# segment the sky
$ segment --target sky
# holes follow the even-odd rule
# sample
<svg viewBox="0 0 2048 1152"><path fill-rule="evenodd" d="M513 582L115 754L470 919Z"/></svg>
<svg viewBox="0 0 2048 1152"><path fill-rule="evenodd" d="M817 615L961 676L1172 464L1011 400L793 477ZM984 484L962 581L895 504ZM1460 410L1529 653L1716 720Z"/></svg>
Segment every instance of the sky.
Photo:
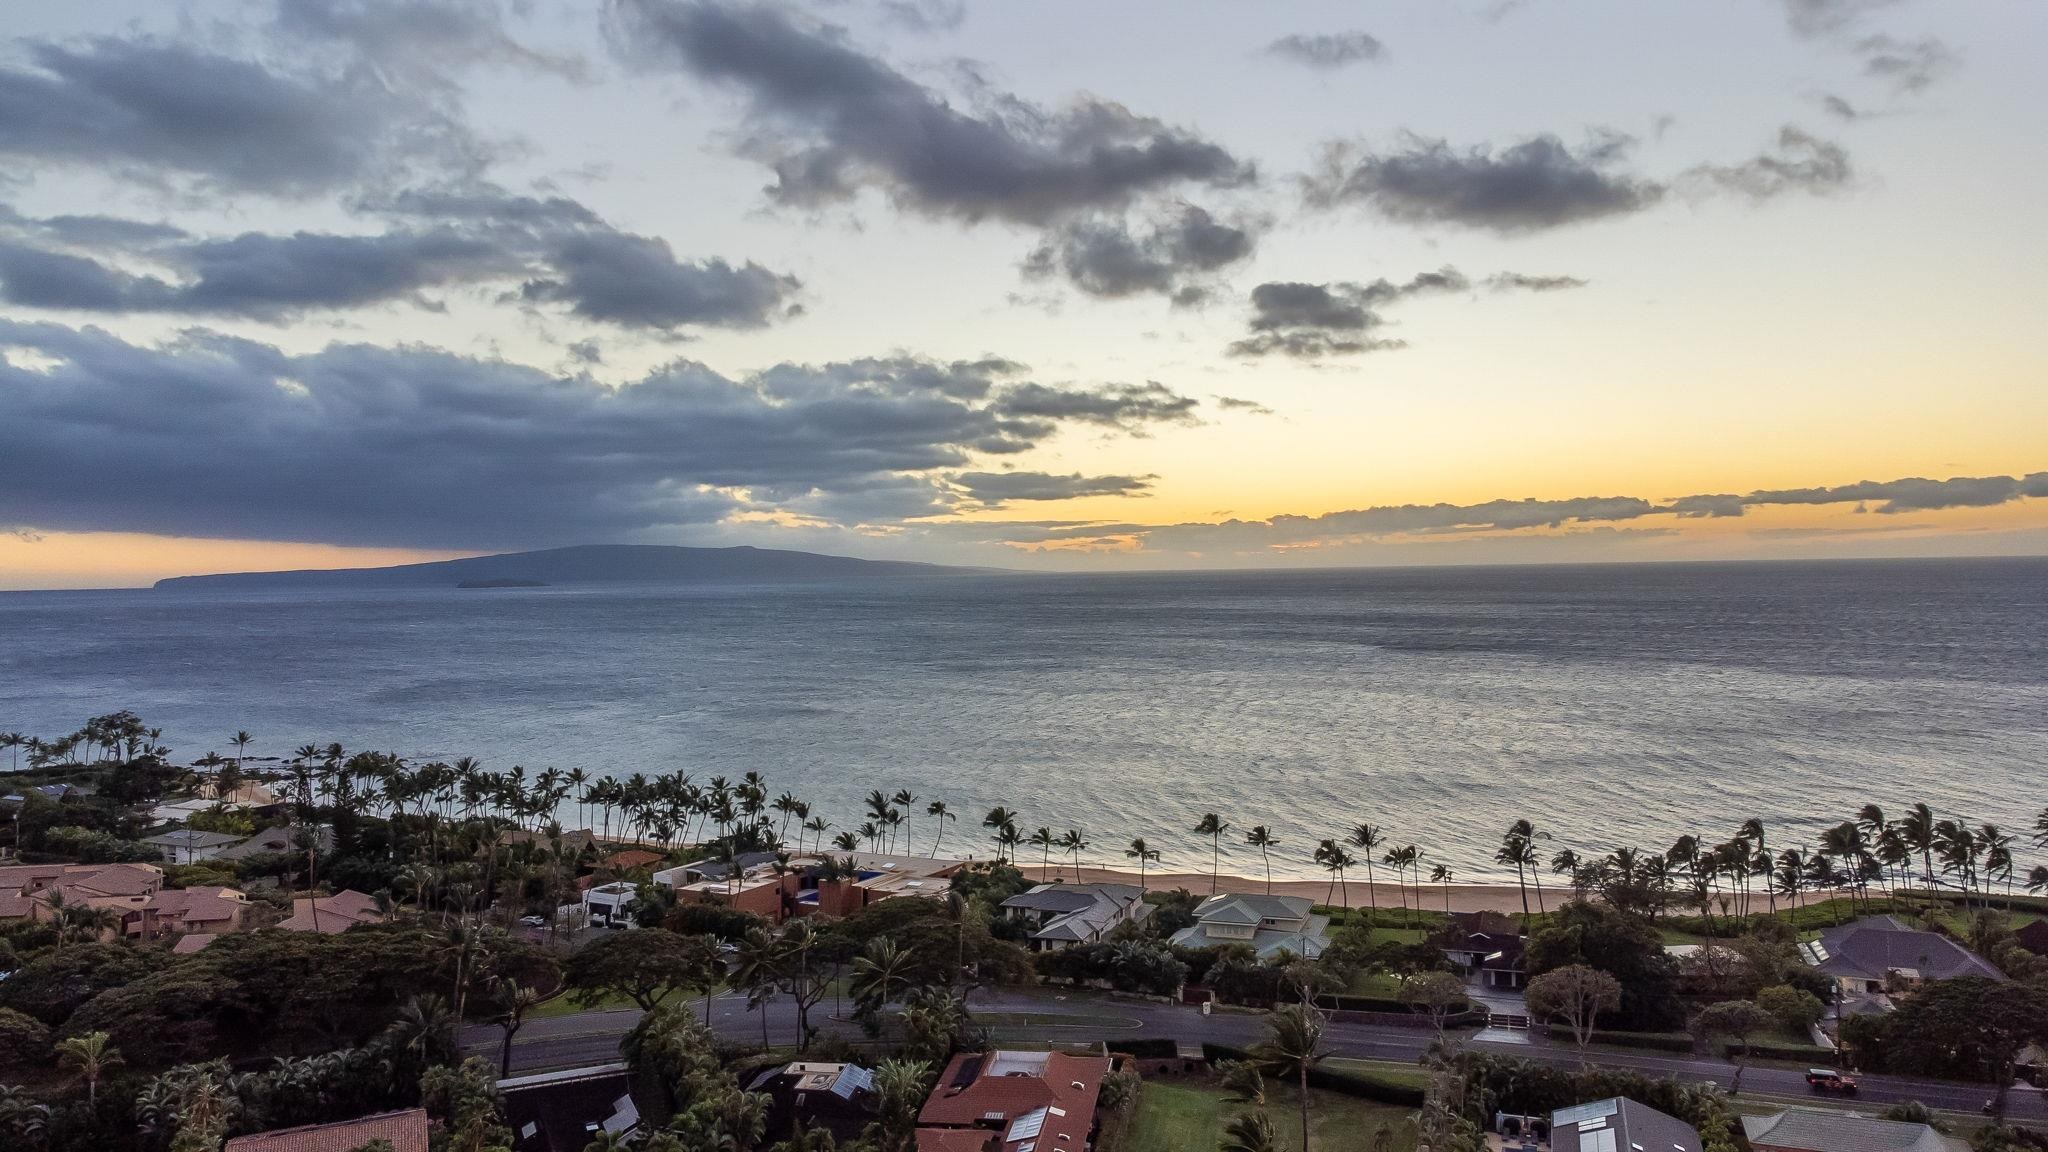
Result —
<svg viewBox="0 0 2048 1152"><path fill-rule="evenodd" d="M1727 6L1516 0L1363 4L1089 3L326 0L201 4L16 2L0 43L0 588L127 586L190 572L369 565L586 542L741 544L1037 570L2048 554L2048 237L2038 207L2048 176L2048 5L2015 0L1740 0Z"/></svg>

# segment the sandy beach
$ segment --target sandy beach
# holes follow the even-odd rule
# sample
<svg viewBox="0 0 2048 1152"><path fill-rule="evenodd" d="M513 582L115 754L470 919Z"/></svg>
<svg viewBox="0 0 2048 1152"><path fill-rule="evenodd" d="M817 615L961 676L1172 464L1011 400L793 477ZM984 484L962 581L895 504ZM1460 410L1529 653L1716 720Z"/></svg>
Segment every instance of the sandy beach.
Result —
<svg viewBox="0 0 2048 1152"><path fill-rule="evenodd" d="M1449 887L1449 910L1457 912L1493 911L1518 914L1522 910L1520 889L1513 885L1452 883ZM1049 868L1020 864L1021 872L1035 880L1065 879L1070 882L1105 882L1139 884L1139 872L1088 866L1081 868L1078 881L1073 866ZM1368 886L1361 878L1347 881L1350 905L1363 908L1376 902L1382 908L1400 908L1404 900L1396 884L1384 881ZM1300 896L1340 906L1345 901L1344 887L1333 891L1327 881L1274 879L1269 890L1276 895ZM1201 896L1213 890L1209 872L1151 871L1144 878L1147 888L1160 889L1184 888ZM1223 873L1215 879L1214 891L1260 893L1269 891L1265 879ZM1442 912L1446 909L1444 885L1425 883L1420 888L1419 908ZM1543 896L1545 908L1553 908L1570 894L1546 883ZM1417 890L1410 886L1406 898L1409 906L1418 906ZM1536 910L1536 892L1530 889L1530 910Z"/></svg>

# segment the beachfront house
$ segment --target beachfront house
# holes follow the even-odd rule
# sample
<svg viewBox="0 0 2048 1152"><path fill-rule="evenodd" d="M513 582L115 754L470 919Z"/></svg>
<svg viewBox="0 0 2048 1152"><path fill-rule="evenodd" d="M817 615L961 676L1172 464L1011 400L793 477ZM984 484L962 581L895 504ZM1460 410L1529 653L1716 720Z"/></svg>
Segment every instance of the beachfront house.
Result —
<svg viewBox="0 0 2048 1152"><path fill-rule="evenodd" d="M1682 1120L1628 1098L1618 1097L1581 1104L1554 1112L1551 1118L1550 1141L1551 1152L1703 1152L1699 1131Z"/></svg>
<svg viewBox="0 0 2048 1152"><path fill-rule="evenodd" d="M1142 920L1152 912L1139 887L1121 884L1055 884L1041 884L1005 901L1001 907L1004 918L1027 929L1032 951L1052 950L1102 941L1118 925Z"/></svg>
<svg viewBox="0 0 2048 1152"><path fill-rule="evenodd" d="M1308 898L1238 893L1212 895L1199 903L1193 912L1198 923L1174 933L1170 943L1194 949L1236 944L1251 947L1263 961L1285 951L1306 960L1319 957L1327 945L1328 916L1313 914L1313 902Z"/></svg>
<svg viewBox="0 0 2048 1152"><path fill-rule="evenodd" d="M192 864L220 859L225 851L241 843L244 838L238 834L195 830L187 828L181 828L143 839L141 843L156 849L166 864Z"/></svg>
<svg viewBox="0 0 2048 1152"><path fill-rule="evenodd" d="M1941 1134L1927 1124L1877 1119L1849 1113L1809 1108L1791 1108L1774 1114L1742 1116L1743 1131L1755 1152L1964 1152L1970 1146L1963 1140Z"/></svg>
<svg viewBox="0 0 2048 1152"><path fill-rule="evenodd" d="M1492 913L1454 913L1446 929L1433 938L1448 962L1462 974L1487 987L1511 989L1522 987L1528 978L1523 960L1525 941L1509 919Z"/></svg>
<svg viewBox="0 0 2048 1152"><path fill-rule="evenodd" d="M915 1136L919 1152L1085 1152L1093 1141L1099 1087L1112 1068L1111 1058L1058 1053L997 1050L985 1053L956 1054L939 1078L919 1114Z"/></svg>
<svg viewBox="0 0 2048 1152"><path fill-rule="evenodd" d="M1824 931L1819 938L1801 945L1806 963L1835 982L1838 1016L1890 1011L1893 1006L1892 997L1927 982L1974 975L1994 980L2006 979L2000 970L1948 937L1910 927L1892 915L1868 917Z"/></svg>
<svg viewBox="0 0 2048 1152"><path fill-rule="evenodd" d="M307 828L287 825L277 825L265 828L236 844L221 850L214 855L215 860L236 861L261 855L302 854L305 850L301 840L310 839L315 849L323 855L334 851L333 829L323 826Z"/></svg>

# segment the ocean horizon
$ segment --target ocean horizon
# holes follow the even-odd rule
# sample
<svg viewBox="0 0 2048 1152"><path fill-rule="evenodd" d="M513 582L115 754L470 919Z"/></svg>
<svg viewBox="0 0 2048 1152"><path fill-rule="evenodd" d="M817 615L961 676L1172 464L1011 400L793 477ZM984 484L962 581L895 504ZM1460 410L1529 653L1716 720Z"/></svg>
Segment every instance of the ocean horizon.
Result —
<svg viewBox="0 0 2048 1152"><path fill-rule="evenodd" d="M1508 822L1526 816L1554 838L1543 850L1666 846L1682 832L1720 840L1751 815L1765 820L1773 849L1803 843L1873 801L1894 814L1913 803L2024 835L2043 802L2035 786L2048 745L2048 557L966 575L902 580L293 592L72 591L0 593L0 728L50 737L123 707L161 728L179 760L222 751L237 728L255 733L252 757L333 741L424 761L476 756L488 767L737 776L751 769L811 802L840 829L858 824L859 798L874 788L945 800L959 816L946 845L988 854L978 815L998 803L1020 811L1020 825L1086 832L1084 859L1117 867L1132 835L1165 849L1167 870L1206 870L1209 844L1189 831L1204 811L1276 830L1275 877L1322 878L1307 856L1316 840L1369 820L1469 881L1501 878L1491 854ZM1259 853L1225 840L1224 870L1256 872ZM930 818L910 820L913 846L929 846Z"/></svg>

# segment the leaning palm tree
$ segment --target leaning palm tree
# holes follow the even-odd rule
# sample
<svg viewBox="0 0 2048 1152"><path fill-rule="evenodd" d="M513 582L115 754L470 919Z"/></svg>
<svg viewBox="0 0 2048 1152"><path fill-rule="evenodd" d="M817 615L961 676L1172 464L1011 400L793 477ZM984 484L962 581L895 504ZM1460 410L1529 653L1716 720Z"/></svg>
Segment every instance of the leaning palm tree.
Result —
<svg viewBox="0 0 2048 1152"><path fill-rule="evenodd" d="M1212 839L1212 895L1216 894L1220 872L1220 837L1230 826L1228 822L1223 820L1214 812L1204 814L1193 830L1196 835L1210 835Z"/></svg>
<svg viewBox="0 0 2048 1152"><path fill-rule="evenodd" d="M945 830L945 821L957 819L942 800L933 800L927 805L926 814L934 818L937 826L930 854L936 858Z"/></svg>
<svg viewBox="0 0 2048 1152"><path fill-rule="evenodd" d="M1235 1113L1225 1124L1219 1138L1218 1146L1219 1152L1280 1152L1281 1147L1268 1115L1263 1109Z"/></svg>
<svg viewBox="0 0 2048 1152"><path fill-rule="evenodd" d="M1934 875L1932 857L1935 844L1936 819L1932 809L1924 803L1917 803L1898 822L1900 833L1908 847L1920 856L1923 866L1922 882L1931 894L1934 885Z"/></svg>
<svg viewBox="0 0 2048 1152"><path fill-rule="evenodd" d="M1008 860L1010 851L1019 841L1017 813L1003 806L998 806L990 810L983 818L982 825L990 831L997 845L999 862Z"/></svg>
<svg viewBox="0 0 2048 1152"><path fill-rule="evenodd" d="M1445 909L1447 918L1451 912L1450 886L1454 876L1454 872L1447 864L1437 863L1432 870L1430 879L1442 886L1445 900Z"/></svg>
<svg viewBox="0 0 2048 1152"><path fill-rule="evenodd" d="M1374 855L1384 841L1383 833L1378 827L1370 823L1360 823L1354 827L1348 838L1349 846L1359 849L1361 858L1368 871L1368 882L1369 904L1376 919L1376 890L1373 873Z"/></svg>
<svg viewBox="0 0 2048 1152"><path fill-rule="evenodd" d="M1140 866L1141 892L1146 890L1147 865L1151 862L1155 862L1161 859L1161 852L1150 847L1141 835L1132 839L1124 853L1126 857L1137 860Z"/></svg>
<svg viewBox="0 0 2048 1152"><path fill-rule="evenodd" d="M1290 1004L1273 1012L1269 1021L1272 1035L1252 1048L1252 1055L1264 1071L1272 1075L1296 1079L1300 1105L1301 1143L1304 1152L1311 1148L1309 1078L1311 1070L1327 1056L1322 1044L1325 1023L1322 1014L1307 1004Z"/></svg>
<svg viewBox="0 0 2048 1152"><path fill-rule="evenodd" d="M95 1031L64 1039L57 1046L57 1060L60 1068L76 1069L87 1088L89 1104L95 1101L97 1085L103 1076L121 1065L122 1059L119 1050L108 1043L109 1037L105 1031Z"/></svg>
<svg viewBox="0 0 2048 1152"><path fill-rule="evenodd" d="M1089 846L1083 830L1075 829L1067 829L1060 839L1060 846L1072 856L1076 882L1082 879L1080 853Z"/></svg>
<svg viewBox="0 0 2048 1152"><path fill-rule="evenodd" d="M1272 883L1270 857L1270 848L1279 846L1280 842L1264 824L1252 827L1246 834L1245 843L1249 846L1256 847L1261 851L1266 877L1266 893L1270 896Z"/></svg>

